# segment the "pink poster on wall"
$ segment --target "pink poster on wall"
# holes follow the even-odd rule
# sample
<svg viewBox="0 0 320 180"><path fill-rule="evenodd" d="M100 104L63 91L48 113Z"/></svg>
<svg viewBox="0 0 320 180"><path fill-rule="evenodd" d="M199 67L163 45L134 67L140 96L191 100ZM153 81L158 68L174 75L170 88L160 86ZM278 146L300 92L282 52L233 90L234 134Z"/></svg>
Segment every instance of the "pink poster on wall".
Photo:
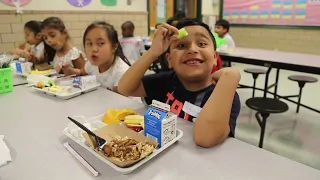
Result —
<svg viewBox="0 0 320 180"><path fill-rule="evenodd" d="M285 25L308 26L320 26L320 0L249 0L223 0L223 18L229 21L233 24L257 24L280 25Z"/></svg>
<svg viewBox="0 0 320 180"><path fill-rule="evenodd" d="M0 1L6 4L11 6L15 6L15 4L13 4L17 1L15 0L2 0ZM30 2L32 1L30 0L20 0L20 6L23 6L29 3Z"/></svg>

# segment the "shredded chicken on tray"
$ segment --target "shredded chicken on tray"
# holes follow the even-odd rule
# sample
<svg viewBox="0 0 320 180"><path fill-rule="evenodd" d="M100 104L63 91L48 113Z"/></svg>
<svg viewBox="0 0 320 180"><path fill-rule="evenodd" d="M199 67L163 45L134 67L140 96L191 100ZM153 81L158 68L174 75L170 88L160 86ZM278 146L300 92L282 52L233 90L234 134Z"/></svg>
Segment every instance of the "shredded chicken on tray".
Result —
<svg viewBox="0 0 320 180"><path fill-rule="evenodd" d="M120 138L122 137L114 137L110 142L105 145L103 149L105 154L105 155L118 161L125 162L123 161L137 160L141 158L145 157L152 153L155 148L154 147L154 146L145 142L137 142L136 140L128 138L129 137Z"/></svg>

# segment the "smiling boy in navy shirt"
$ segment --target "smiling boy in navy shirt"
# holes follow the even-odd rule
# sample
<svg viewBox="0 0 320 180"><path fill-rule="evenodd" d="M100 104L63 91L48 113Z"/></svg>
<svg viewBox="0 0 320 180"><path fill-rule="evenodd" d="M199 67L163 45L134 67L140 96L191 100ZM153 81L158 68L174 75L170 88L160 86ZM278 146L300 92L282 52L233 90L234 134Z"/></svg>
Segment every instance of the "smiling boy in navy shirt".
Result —
<svg viewBox="0 0 320 180"><path fill-rule="evenodd" d="M240 109L240 101L236 90L240 77L239 71L233 68L225 68L218 71L211 75L211 71L217 60L216 45L214 38L207 25L195 19L186 19L179 22L176 28L165 23L161 24L156 33L151 48L125 73L119 83L118 89L123 95L130 96L145 97L147 103L150 103L154 99L171 105L171 110L179 115L180 118L194 122L194 140L197 145L204 147L212 147L224 141L229 136L234 138L236 122ZM169 66L175 70L147 76L143 75L155 59L169 48L169 52L166 55ZM179 29L184 27L189 35L179 40L176 35L170 36L172 33L177 34Z"/></svg>

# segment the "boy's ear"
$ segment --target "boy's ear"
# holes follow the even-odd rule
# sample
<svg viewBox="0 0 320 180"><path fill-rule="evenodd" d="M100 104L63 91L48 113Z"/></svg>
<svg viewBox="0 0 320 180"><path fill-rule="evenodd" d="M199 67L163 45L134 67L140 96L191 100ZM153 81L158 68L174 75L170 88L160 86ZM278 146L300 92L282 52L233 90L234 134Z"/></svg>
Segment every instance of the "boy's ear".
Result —
<svg viewBox="0 0 320 180"><path fill-rule="evenodd" d="M218 52L216 50L214 53L214 66L217 66L217 60L219 56Z"/></svg>
<svg viewBox="0 0 320 180"><path fill-rule="evenodd" d="M168 67L171 69L172 67L173 69L171 61L171 57L170 53L166 53L166 55L165 56L168 63Z"/></svg>

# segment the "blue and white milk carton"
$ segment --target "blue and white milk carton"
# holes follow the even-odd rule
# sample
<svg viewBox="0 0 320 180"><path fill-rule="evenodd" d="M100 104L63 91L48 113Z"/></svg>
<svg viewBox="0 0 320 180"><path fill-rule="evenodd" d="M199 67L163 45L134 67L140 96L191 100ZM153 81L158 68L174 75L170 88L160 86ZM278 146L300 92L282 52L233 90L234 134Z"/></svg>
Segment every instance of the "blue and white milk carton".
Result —
<svg viewBox="0 0 320 180"><path fill-rule="evenodd" d="M158 142L158 148L160 148L175 138L176 138L176 126L177 116L174 112L170 112L170 105L154 100L153 100L151 105L147 110L144 115L144 134L145 136Z"/></svg>

